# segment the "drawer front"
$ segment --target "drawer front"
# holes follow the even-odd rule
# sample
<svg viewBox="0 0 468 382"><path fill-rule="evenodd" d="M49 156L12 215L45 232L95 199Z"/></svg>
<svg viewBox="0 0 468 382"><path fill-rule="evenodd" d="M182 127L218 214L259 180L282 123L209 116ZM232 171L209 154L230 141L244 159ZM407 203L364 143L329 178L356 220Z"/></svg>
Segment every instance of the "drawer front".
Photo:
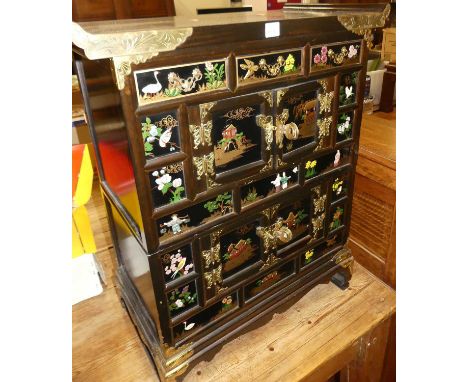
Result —
<svg viewBox="0 0 468 382"><path fill-rule="evenodd" d="M299 48L294 50L288 50L262 54L258 55L240 56L236 58L236 63L237 83L239 87L250 85L258 85L259 83L270 82L274 80L300 76L304 74L303 61L303 49Z"/></svg>
<svg viewBox="0 0 468 382"><path fill-rule="evenodd" d="M310 61L311 65L310 70L312 72L351 65L360 63L361 48L362 40L358 40L356 41L338 44L323 45L311 47Z"/></svg>
<svg viewBox="0 0 468 382"><path fill-rule="evenodd" d="M220 59L204 62L200 62L183 65L167 67L159 67L145 70L135 71L134 74L138 104L144 105L166 101L193 95L227 89L226 68L226 59Z"/></svg>

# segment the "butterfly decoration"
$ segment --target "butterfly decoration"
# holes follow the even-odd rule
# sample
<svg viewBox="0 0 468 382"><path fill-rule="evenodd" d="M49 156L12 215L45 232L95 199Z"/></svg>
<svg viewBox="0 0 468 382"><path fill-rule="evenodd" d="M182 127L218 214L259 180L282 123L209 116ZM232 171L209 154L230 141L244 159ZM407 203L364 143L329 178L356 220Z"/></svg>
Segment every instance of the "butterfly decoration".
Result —
<svg viewBox="0 0 468 382"><path fill-rule="evenodd" d="M334 92L332 91L327 93L318 95L318 99L320 107L320 113L326 112L330 112L331 111L332 101L334 96Z"/></svg>
<svg viewBox="0 0 468 382"><path fill-rule="evenodd" d="M215 263L220 261L220 245L219 243L215 245L215 246L208 250L202 251L202 256L204 260L205 266L207 269L211 264L215 264Z"/></svg>
<svg viewBox="0 0 468 382"><path fill-rule="evenodd" d="M260 67L253 62L253 61L246 59L244 59L245 64L240 64L240 66L242 69L247 71L243 79L245 80L252 76L259 68Z"/></svg>
<svg viewBox="0 0 468 382"><path fill-rule="evenodd" d="M212 143L211 139L212 121L208 121L207 123L203 123L200 125L189 125L189 130L192 134L194 142L194 149L198 149L199 145L205 146L206 145L211 145Z"/></svg>
<svg viewBox="0 0 468 382"><path fill-rule="evenodd" d="M347 86L345 87L345 91L346 99L347 99L353 95L353 90L352 86Z"/></svg>
<svg viewBox="0 0 468 382"><path fill-rule="evenodd" d="M209 289L214 285L221 285L222 283L222 278L221 273L222 269L221 265L216 268L212 269L212 270L205 273L204 276L207 283L207 289Z"/></svg>
<svg viewBox="0 0 468 382"><path fill-rule="evenodd" d="M214 154L212 151L210 154L201 156L199 157L193 157L193 161L195 165L197 173L197 180L200 180L203 175L213 175L214 173Z"/></svg>

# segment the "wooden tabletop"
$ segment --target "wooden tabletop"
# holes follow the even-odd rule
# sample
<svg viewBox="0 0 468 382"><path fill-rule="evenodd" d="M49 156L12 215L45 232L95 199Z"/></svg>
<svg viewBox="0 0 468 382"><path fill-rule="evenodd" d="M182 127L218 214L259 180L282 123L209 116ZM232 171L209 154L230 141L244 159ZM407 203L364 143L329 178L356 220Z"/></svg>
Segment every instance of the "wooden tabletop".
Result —
<svg viewBox="0 0 468 382"><path fill-rule="evenodd" d="M203 361L190 370L185 381L271 381L324 381L362 353L364 347L372 345L385 348L384 333L376 332L380 324L388 321L395 311L395 295L394 291L356 263L348 290L342 291L332 284L319 285L310 291L287 310L274 316L268 323L229 342L208 362ZM88 208L98 247L97 257L103 264L109 278L107 286L102 294L73 306L73 381L158 381L157 376L125 309L121 306L113 278L114 267L110 257L114 255L102 202L96 189Z"/></svg>
<svg viewBox="0 0 468 382"><path fill-rule="evenodd" d="M359 155L375 161L383 165L396 169L396 108L394 111L390 113L380 112L375 112L370 115L363 113L359 149Z"/></svg>

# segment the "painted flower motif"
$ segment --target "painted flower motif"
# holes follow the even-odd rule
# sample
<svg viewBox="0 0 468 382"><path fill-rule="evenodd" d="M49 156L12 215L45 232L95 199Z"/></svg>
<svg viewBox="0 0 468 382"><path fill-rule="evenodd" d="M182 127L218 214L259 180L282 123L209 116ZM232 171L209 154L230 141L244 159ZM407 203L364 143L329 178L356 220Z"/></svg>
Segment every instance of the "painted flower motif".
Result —
<svg viewBox="0 0 468 382"><path fill-rule="evenodd" d="M176 187L176 188L181 186L182 184L182 180L179 178L177 178L173 180L173 186Z"/></svg>
<svg viewBox="0 0 468 382"><path fill-rule="evenodd" d="M158 131L157 127L153 124L151 124L150 127L149 134L154 137L159 135L158 132Z"/></svg>
<svg viewBox="0 0 468 382"><path fill-rule="evenodd" d="M214 68L212 63L210 62L206 62L205 64L205 68L209 71L211 71L209 72L213 71Z"/></svg>
<svg viewBox="0 0 468 382"><path fill-rule="evenodd" d="M294 167L292 171L294 172L292 173L297 173L298 171L298 167L296 167L298 166Z"/></svg>
<svg viewBox="0 0 468 382"><path fill-rule="evenodd" d="M172 82L173 81L178 77L176 73L175 72L171 72L168 74L168 78L169 82Z"/></svg>
<svg viewBox="0 0 468 382"><path fill-rule="evenodd" d="M348 56L350 59L354 57L357 53L357 49L353 46L355 45L350 45L349 50Z"/></svg>
<svg viewBox="0 0 468 382"><path fill-rule="evenodd" d="M183 302L181 301L183 300L178 299L175 301L175 305L179 308L181 308L185 306Z"/></svg>
<svg viewBox="0 0 468 382"><path fill-rule="evenodd" d="M321 49L321 53L322 55L326 55L328 50L329 49L325 46L324 45Z"/></svg>
<svg viewBox="0 0 468 382"><path fill-rule="evenodd" d="M337 128L338 129L338 133L342 135L346 135L349 131L351 129L350 122L350 118L348 115L345 120L345 122L339 124Z"/></svg>
<svg viewBox="0 0 468 382"><path fill-rule="evenodd" d="M153 172L152 171L152 175L156 177L159 176L159 172L157 170Z"/></svg>
<svg viewBox="0 0 468 382"><path fill-rule="evenodd" d="M230 305L232 302L232 297L230 296L225 297L222 301L222 303L226 305Z"/></svg>
<svg viewBox="0 0 468 382"><path fill-rule="evenodd" d="M343 181L337 178L334 182L332 186L332 190L338 195L341 193L342 189Z"/></svg>
<svg viewBox="0 0 468 382"><path fill-rule="evenodd" d="M156 140L156 138L152 136L150 136L147 138L147 142L152 143Z"/></svg>
<svg viewBox="0 0 468 382"><path fill-rule="evenodd" d="M322 54L321 58L321 62L324 64L328 63L327 62L327 56L326 54Z"/></svg>
<svg viewBox="0 0 468 382"><path fill-rule="evenodd" d="M158 186L158 190L160 190L161 191L164 187L165 184L171 182L172 177L168 174L165 174L161 177L156 179L156 182Z"/></svg>
<svg viewBox="0 0 468 382"><path fill-rule="evenodd" d="M309 264L312 260L312 258L314 254L314 249L310 249L312 250L308 250L305 254L305 264Z"/></svg>
<svg viewBox="0 0 468 382"><path fill-rule="evenodd" d="M167 275L171 274L171 270L167 265L165 268L165 274Z"/></svg>
<svg viewBox="0 0 468 382"><path fill-rule="evenodd" d="M321 61L321 56L318 54L317 53L314 57L314 62L315 64L319 64Z"/></svg>
<svg viewBox="0 0 468 382"><path fill-rule="evenodd" d="M202 75L201 71L198 67L194 69L193 68L192 75L195 77L201 77Z"/></svg>
<svg viewBox="0 0 468 382"><path fill-rule="evenodd" d="M313 161L307 161L306 165L306 169L311 169L315 167L317 163L317 161L315 160Z"/></svg>
<svg viewBox="0 0 468 382"><path fill-rule="evenodd" d="M187 274L190 270L191 269L193 268L193 264L188 264L190 265L185 266L184 274Z"/></svg>

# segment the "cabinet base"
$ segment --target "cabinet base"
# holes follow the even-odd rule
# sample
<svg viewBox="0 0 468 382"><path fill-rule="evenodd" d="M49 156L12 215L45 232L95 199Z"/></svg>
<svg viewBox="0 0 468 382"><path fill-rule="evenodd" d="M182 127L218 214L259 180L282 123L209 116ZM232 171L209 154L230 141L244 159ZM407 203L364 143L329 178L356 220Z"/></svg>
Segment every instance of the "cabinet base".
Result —
<svg viewBox="0 0 468 382"><path fill-rule="evenodd" d="M155 325L151 319L138 293L132 283L125 269L121 265L117 272L117 283L120 290L121 299L141 339L146 351L154 365L160 379L162 382L182 380L182 376L201 361L211 359L227 340L231 340L250 330L263 325L272 319L274 313L286 310L296 302L313 287L319 284L330 282L336 274L343 274L339 277L347 284L351 275L349 263L353 260L347 247L337 253L347 252L346 266L336 262L336 255L313 271L301 274L293 281L287 285L282 287L269 297L259 303L252 309L248 310L231 321L215 333L211 333L194 342L175 348L159 342Z"/></svg>

